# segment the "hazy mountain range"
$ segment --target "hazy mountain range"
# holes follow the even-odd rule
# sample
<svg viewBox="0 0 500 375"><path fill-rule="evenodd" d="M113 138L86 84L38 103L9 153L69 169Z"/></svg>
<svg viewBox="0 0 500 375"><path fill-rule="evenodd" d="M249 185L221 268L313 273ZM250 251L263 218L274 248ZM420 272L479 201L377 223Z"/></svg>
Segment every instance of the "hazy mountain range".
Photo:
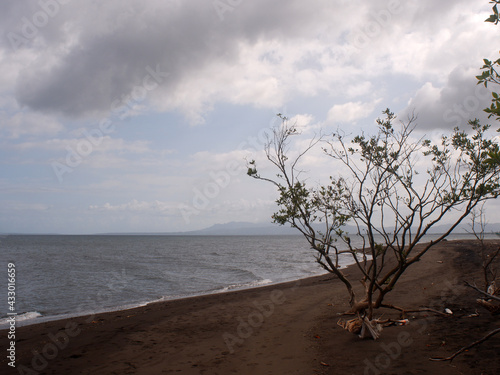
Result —
<svg viewBox="0 0 500 375"><path fill-rule="evenodd" d="M295 229L288 226L280 226L276 224L268 223L233 222L232 222L221 224L216 224L204 229L192 231L178 232L152 233L128 233L131 234L144 234L167 235L300 235L300 233ZM458 227L453 233L463 233L472 232L469 223L465 223ZM500 223L493 224L487 224L485 232L500 232ZM445 232L448 228L448 226L443 224L435 227L429 232L433 234ZM349 225L343 228L347 233L356 233L356 227ZM318 226L317 229L322 229L322 226Z"/></svg>

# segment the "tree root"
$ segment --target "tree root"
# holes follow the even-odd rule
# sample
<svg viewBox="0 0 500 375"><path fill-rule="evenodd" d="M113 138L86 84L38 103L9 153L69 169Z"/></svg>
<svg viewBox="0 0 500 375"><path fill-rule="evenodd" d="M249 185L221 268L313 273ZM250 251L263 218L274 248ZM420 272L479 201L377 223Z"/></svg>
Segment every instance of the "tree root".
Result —
<svg viewBox="0 0 500 375"><path fill-rule="evenodd" d="M478 340L467 346L462 348L449 357L443 358L430 358L430 360L435 361L451 361L456 357L465 351L477 345L478 345L487 340L491 337L499 333L500 333L500 328L497 328L489 333L479 340Z"/></svg>

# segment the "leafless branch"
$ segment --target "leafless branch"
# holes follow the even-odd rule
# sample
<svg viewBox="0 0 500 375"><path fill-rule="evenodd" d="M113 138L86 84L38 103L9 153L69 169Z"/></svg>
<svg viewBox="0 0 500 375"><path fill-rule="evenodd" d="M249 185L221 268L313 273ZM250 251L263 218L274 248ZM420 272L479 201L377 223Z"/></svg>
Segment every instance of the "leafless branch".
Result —
<svg viewBox="0 0 500 375"><path fill-rule="evenodd" d="M462 348L449 357L444 358L434 357L436 358L431 358L432 361L451 361L456 357L462 353L482 343L487 340L491 337L499 333L500 333L500 328L497 328L489 333L479 340L476 341L469 345Z"/></svg>

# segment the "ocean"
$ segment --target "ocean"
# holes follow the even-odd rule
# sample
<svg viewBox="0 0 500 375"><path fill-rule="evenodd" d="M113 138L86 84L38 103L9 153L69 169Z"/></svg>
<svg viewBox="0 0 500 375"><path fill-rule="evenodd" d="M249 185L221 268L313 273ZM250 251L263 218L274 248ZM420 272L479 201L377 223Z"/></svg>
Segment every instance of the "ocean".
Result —
<svg viewBox="0 0 500 375"><path fill-rule="evenodd" d="M84 236L36 235L10 235L0 238L1 257L0 266L0 279L5 290L4 301L0 300L0 329L6 326L8 309L7 296L7 279L8 263L15 264L16 284L16 296L15 305L18 325L99 312L119 310L143 305L152 302L258 286L292 280L323 273L304 239L300 236L173 236L92 235Z"/></svg>
<svg viewBox="0 0 500 375"><path fill-rule="evenodd" d="M87 314L124 309L144 305L152 302L226 291L294 280L326 273L315 261L315 255L303 237L290 235L284 236L169 236L141 235L10 235L0 238L1 257L0 262L0 288L4 289L0 302L0 329L7 327L7 315L9 311L7 296L9 262L15 265L15 308L17 325L23 325ZM450 238L471 238L471 235L455 235ZM345 266L350 261L346 257Z"/></svg>

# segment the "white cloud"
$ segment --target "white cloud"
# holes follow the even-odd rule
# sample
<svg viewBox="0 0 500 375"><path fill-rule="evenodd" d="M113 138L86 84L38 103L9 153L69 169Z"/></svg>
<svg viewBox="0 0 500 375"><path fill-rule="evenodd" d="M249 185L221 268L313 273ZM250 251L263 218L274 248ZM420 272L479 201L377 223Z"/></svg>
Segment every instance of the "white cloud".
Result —
<svg viewBox="0 0 500 375"><path fill-rule="evenodd" d="M51 207L50 205L43 203L32 203L17 201L4 201L0 202L0 206L2 210L7 211L45 211L50 209Z"/></svg>
<svg viewBox="0 0 500 375"><path fill-rule="evenodd" d="M122 153L126 152L140 154L150 152L149 145L150 142L141 140L131 142L120 138L113 138L110 136L101 136L91 140L86 136L83 135L79 138L56 138L44 140L23 142L10 146L10 148L21 151L31 150L35 149L56 152L66 152L69 148L86 156L90 149L90 153L102 153L113 152ZM86 150L81 153L80 150Z"/></svg>
<svg viewBox="0 0 500 375"><path fill-rule="evenodd" d="M137 212L152 213L165 215L169 215L178 214L178 205L174 203L170 202L166 202L157 200L151 201L143 201L134 199L126 203L114 205L107 203L101 205L90 205L89 210L105 211L130 212Z"/></svg>
<svg viewBox="0 0 500 375"><path fill-rule="evenodd" d="M18 112L12 115L0 112L0 132L3 133L6 138L11 138L16 139L22 136L35 136L54 135L63 130L64 128L62 123L52 116L30 112Z"/></svg>
<svg viewBox="0 0 500 375"><path fill-rule="evenodd" d="M327 117L327 122L354 122L361 119L365 118L372 114L377 104L381 102L381 99L378 99L368 103L364 103L360 101L354 102L349 102L344 104L334 105L329 111Z"/></svg>

